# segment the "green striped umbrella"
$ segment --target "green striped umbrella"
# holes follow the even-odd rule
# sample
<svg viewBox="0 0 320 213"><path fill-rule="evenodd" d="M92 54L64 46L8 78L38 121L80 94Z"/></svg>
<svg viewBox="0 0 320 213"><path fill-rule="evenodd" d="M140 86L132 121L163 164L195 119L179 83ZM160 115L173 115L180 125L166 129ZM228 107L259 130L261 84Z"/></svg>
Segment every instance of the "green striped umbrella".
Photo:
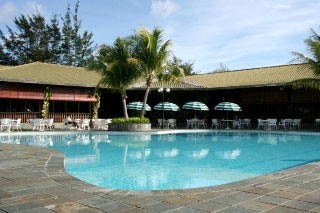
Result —
<svg viewBox="0 0 320 213"><path fill-rule="evenodd" d="M172 111L179 111L180 109L176 104L167 102L162 102L160 103L156 105L155 105L153 109L156 110Z"/></svg>
<svg viewBox="0 0 320 213"><path fill-rule="evenodd" d="M228 102L221 102L223 103L218 103L220 104L216 105L214 109L217 110L232 111L241 111L241 107L238 105L234 103Z"/></svg>
<svg viewBox="0 0 320 213"><path fill-rule="evenodd" d="M189 102L183 105L182 108L185 109L194 110L195 112L195 119L196 117L196 111L208 111L209 109L204 103L193 101L195 102Z"/></svg>
<svg viewBox="0 0 320 213"><path fill-rule="evenodd" d="M199 111L208 111L209 109L204 103L198 102L189 102L185 104L181 107L184 109L187 109Z"/></svg>
<svg viewBox="0 0 320 213"><path fill-rule="evenodd" d="M132 102L128 104L127 103L127 108L129 109L138 110L142 110L143 104L143 102ZM146 105L146 111L151 111L151 107L147 104Z"/></svg>

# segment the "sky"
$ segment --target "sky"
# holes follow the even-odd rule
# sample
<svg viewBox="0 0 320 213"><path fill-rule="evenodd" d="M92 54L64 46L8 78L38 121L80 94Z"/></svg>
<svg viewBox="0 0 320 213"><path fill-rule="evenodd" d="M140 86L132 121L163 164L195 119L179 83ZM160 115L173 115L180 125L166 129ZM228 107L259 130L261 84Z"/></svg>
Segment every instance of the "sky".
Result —
<svg viewBox="0 0 320 213"><path fill-rule="evenodd" d="M198 73L207 73L216 69L222 64L226 65L230 70L234 70L288 64L293 58L292 51L307 54L304 40L309 37L311 28L320 33L320 18L319 14L320 8L320 0L80 0L79 16L82 21L82 28L94 33L93 41L97 44L112 44L118 36L122 37L130 35L143 26L150 30L157 26L164 30L166 40L170 39L172 43L171 49L174 55L187 62L194 62L194 70ZM76 0L0 0L0 29L6 32L6 24L14 29L13 18L23 14L30 14L35 12L36 8L49 19L52 13L65 14L68 3L73 10Z"/></svg>

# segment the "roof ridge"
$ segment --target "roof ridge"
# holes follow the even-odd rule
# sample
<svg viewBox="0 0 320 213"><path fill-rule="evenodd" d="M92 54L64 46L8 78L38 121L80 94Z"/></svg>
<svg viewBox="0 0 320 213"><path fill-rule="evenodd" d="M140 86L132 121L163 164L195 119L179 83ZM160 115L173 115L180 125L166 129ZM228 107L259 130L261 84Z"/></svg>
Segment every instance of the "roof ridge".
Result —
<svg viewBox="0 0 320 213"><path fill-rule="evenodd" d="M225 73L230 73L246 71L255 70L270 68L282 67L289 66L305 65L308 63L301 63L297 64L292 64L276 65L272 66L258 67L254 68L240 69L227 71L221 72L204 73L192 75L189 76L205 75L209 75Z"/></svg>

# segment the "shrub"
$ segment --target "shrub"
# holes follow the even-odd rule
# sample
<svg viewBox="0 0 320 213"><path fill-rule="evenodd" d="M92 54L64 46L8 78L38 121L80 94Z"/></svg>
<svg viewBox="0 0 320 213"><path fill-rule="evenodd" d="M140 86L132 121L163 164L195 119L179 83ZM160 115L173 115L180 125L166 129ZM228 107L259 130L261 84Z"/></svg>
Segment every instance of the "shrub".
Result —
<svg viewBox="0 0 320 213"><path fill-rule="evenodd" d="M132 117L127 119L123 118L116 118L112 119L112 123L115 124L125 123L138 124L149 124L150 122L148 118L134 117Z"/></svg>

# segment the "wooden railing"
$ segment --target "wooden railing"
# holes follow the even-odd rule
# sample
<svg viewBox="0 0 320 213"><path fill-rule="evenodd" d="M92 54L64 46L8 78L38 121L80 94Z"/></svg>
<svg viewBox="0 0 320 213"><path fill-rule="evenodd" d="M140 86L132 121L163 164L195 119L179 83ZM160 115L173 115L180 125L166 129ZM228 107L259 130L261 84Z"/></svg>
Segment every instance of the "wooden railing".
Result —
<svg viewBox="0 0 320 213"><path fill-rule="evenodd" d="M27 113L29 112L0 112L0 118L7 118L16 119L20 118L22 119L22 123L28 123L26 122L30 119L39 118L41 117L41 113L33 112ZM55 123L62 123L65 118L69 115L74 119L81 119L90 118L90 113L49 113L48 117L51 118L53 118Z"/></svg>

